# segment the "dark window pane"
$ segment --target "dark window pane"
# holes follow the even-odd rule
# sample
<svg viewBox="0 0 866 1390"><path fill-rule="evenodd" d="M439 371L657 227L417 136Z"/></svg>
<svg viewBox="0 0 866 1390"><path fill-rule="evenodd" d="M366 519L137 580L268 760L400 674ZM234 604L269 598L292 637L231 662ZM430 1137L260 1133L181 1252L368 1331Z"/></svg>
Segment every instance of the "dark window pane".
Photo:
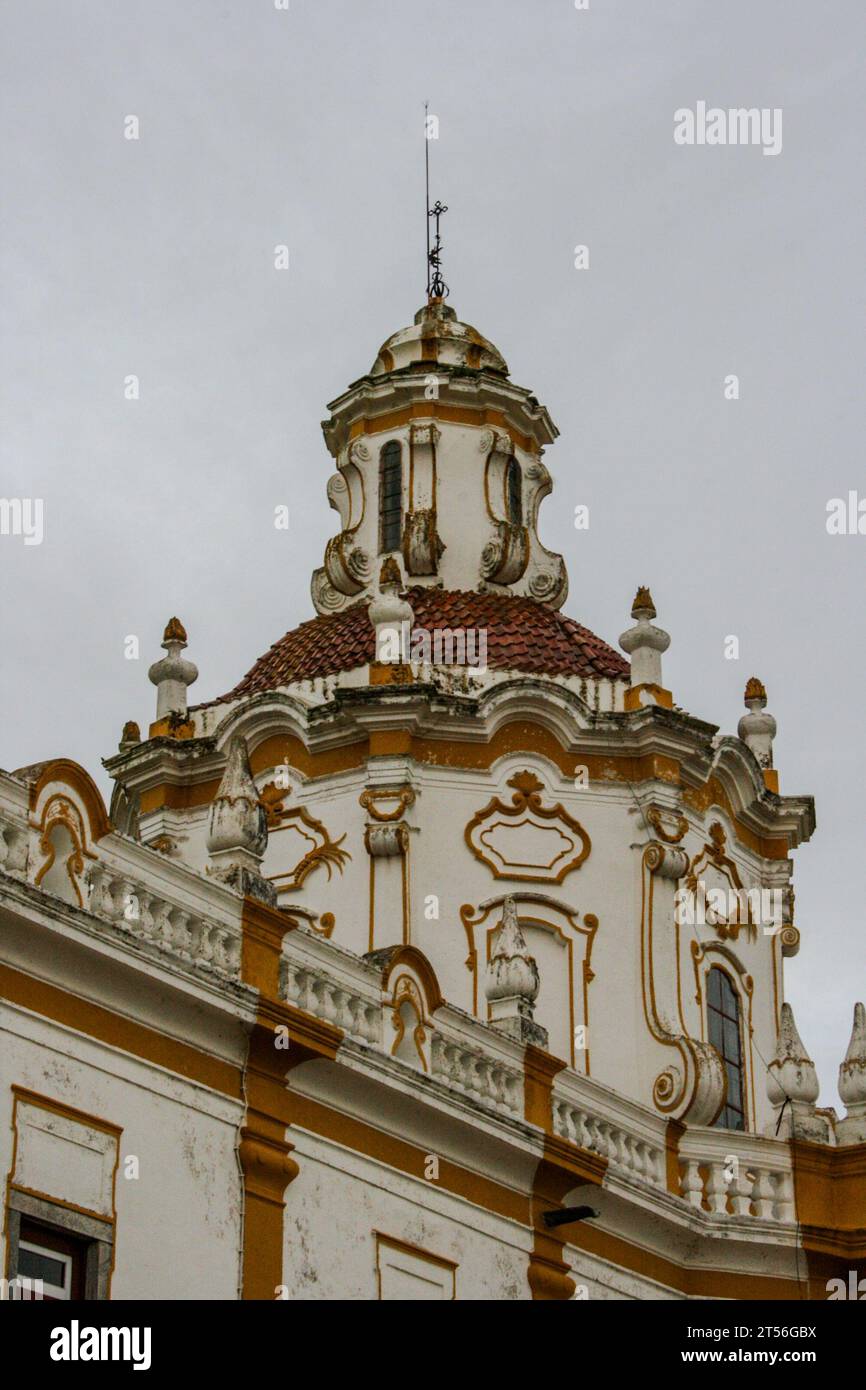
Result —
<svg viewBox="0 0 866 1390"><path fill-rule="evenodd" d="M45 1254L20 1247L18 1255L18 1274L32 1278L37 1278L61 1288L65 1287L65 1279L67 1267L63 1262L52 1258Z"/></svg>
<svg viewBox="0 0 866 1390"><path fill-rule="evenodd" d="M510 457L507 464L506 482L508 519L511 524L517 526L522 525L522 476L520 466L515 457Z"/></svg>
<svg viewBox="0 0 866 1390"><path fill-rule="evenodd" d="M737 1021L726 1018L723 1025L724 1058L739 1064L739 1030Z"/></svg>

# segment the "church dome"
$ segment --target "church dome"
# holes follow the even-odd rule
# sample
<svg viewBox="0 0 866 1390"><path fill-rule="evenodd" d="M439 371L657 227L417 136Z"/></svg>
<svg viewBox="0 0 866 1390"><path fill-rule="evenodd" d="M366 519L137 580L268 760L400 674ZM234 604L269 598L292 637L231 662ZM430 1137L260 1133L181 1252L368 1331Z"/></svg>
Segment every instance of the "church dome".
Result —
<svg viewBox="0 0 866 1390"><path fill-rule="evenodd" d="M440 301L433 300L415 314L413 324L391 335L380 349L370 373L374 377L408 368L436 365L481 370L508 376L508 367L498 349L471 326L458 320L454 309Z"/></svg>
<svg viewBox="0 0 866 1390"><path fill-rule="evenodd" d="M486 632L486 667L541 675L628 680L629 664L618 652L575 620L523 596L455 591L417 586L405 593L414 613L414 626L430 633L472 629ZM288 632L263 655L234 689L219 699L229 700L260 693L298 682L354 670L375 660L375 633L368 614L369 603L362 601L336 613L317 617Z"/></svg>

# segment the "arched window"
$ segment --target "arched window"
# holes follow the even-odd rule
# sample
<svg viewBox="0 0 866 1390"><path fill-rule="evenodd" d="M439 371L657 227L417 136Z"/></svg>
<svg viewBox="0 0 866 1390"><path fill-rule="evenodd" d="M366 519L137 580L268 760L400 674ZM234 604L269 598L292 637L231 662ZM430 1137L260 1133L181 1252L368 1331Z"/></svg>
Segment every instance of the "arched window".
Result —
<svg viewBox="0 0 866 1390"><path fill-rule="evenodd" d="M506 492L507 514L509 523L514 526L522 526L523 522L522 493L522 477L520 465L515 457L511 456L508 460L506 468Z"/></svg>
<svg viewBox="0 0 866 1390"><path fill-rule="evenodd" d="M399 549L402 535L402 455L400 442L391 440L382 448L380 459L379 506L380 528L380 554L386 554Z"/></svg>
<svg viewBox="0 0 866 1390"><path fill-rule="evenodd" d="M716 1127L734 1130L745 1130L744 1075L739 998L726 972L715 966L707 974L708 1033L710 1042L721 1056L727 1077L727 1096L725 1105L715 1123Z"/></svg>

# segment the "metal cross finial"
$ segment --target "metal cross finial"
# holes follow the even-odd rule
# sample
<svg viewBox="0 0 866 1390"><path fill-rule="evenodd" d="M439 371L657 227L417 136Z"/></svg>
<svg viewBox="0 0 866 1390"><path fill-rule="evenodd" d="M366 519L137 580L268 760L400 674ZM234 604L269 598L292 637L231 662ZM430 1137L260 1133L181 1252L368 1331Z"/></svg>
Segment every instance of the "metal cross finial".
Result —
<svg viewBox="0 0 866 1390"><path fill-rule="evenodd" d="M429 279L428 292L428 297L444 299L450 293L441 273L441 256L442 246L439 223L441 215L449 209L438 200L428 211L428 217L435 217L435 240L432 248L428 253L428 259L432 274Z"/></svg>
<svg viewBox="0 0 866 1390"><path fill-rule="evenodd" d="M439 224L439 218L449 209L439 201L431 208L430 203L429 152L430 132L429 127L428 106L425 101L425 174L426 196L425 200L427 236L427 292L428 302L434 299L443 299L448 296L449 290L441 274L441 255L442 247ZM434 216L436 220L436 229L435 242L431 249L430 238L430 220Z"/></svg>

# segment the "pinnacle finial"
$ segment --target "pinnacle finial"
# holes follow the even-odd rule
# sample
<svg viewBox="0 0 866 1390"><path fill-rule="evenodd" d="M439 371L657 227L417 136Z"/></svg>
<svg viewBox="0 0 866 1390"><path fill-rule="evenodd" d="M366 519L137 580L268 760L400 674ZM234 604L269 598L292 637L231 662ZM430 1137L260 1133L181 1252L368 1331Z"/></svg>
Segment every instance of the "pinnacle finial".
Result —
<svg viewBox="0 0 866 1390"><path fill-rule="evenodd" d="M759 701L763 702L762 707L766 704L767 698L767 694L766 689L762 681L757 676L751 676L747 682L744 693L744 702L747 708L751 708L752 701Z"/></svg>
<svg viewBox="0 0 866 1390"><path fill-rule="evenodd" d="M642 586L637 589L631 612L636 623L619 637L619 645L631 658L631 668L630 683L632 687L645 686L663 689L662 670L662 655L670 645L670 635L652 623L657 611L648 587Z"/></svg>
<svg viewBox="0 0 866 1390"><path fill-rule="evenodd" d="M819 1093L819 1083L815 1066L808 1054L797 1029L792 1008L789 1003L782 1003L776 1051L767 1068L767 1093L772 1105L778 1110L785 1121L787 1134L817 1142L828 1142L828 1124L825 1117L816 1113L816 1103Z"/></svg>
<svg viewBox="0 0 866 1390"><path fill-rule="evenodd" d="M407 599L401 597L400 593L403 583L395 556L388 556L382 564L379 580L379 592L372 600L368 609L368 617L375 630L375 661L380 664L402 665L408 662L414 611Z"/></svg>
<svg viewBox="0 0 866 1390"><path fill-rule="evenodd" d="M744 695L744 703L749 712L741 717L738 724L738 736L750 748L762 770L773 769L773 739L777 731L777 725L774 717L766 712L767 696L765 686L759 678L751 676L746 685Z"/></svg>
<svg viewBox="0 0 866 1390"><path fill-rule="evenodd" d="M638 619L642 616L655 619L657 612L649 588L641 585L637 590L631 611L632 618Z"/></svg>
<svg viewBox="0 0 866 1390"><path fill-rule="evenodd" d="M519 921L516 904L513 896L509 895L503 899L500 928L495 950L488 964L485 979L485 993L489 1007L491 1025L516 1040L547 1046L547 1031L534 1021L534 1006L539 992L540 978L536 962L529 952Z"/></svg>
<svg viewBox="0 0 866 1390"><path fill-rule="evenodd" d="M838 1087L839 1094L847 1109L847 1116L836 1125L837 1142L841 1145L866 1143L866 1011L862 1002L854 1004L853 1028L848 1048L839 1070Z"/></svg>
<svg viewBox="0 0 866 1390"><path fill-rule="evenodd" d="M158 689L157 710L156 717L158 721L173 715L185 718L187 713L187 688L198 679L197 666L180 655L187 645L187 635L184 626L176 616L169 620L164 631L162 646L168 655L149 668L149 679Z"/></svg>
<svg viewBox="0 0 866 1390"><path fill-rule="evenodd" d="M132 747L140 743L141 739L140 727L137 722L129 720L124 724L120 741L119 746L120 751L127 751Z"/></svg>
<svg viewBox="0 0 866 1390"><path fill-rule="evenodd" d="M252 776L246 740L242 735L234 735L230 741L225 768L208 817L207 845L210 861L209 872L245 895L251 895L272 903L276 900L275 889L260 874L259 869L268 841L267 816Z"/></svg>

